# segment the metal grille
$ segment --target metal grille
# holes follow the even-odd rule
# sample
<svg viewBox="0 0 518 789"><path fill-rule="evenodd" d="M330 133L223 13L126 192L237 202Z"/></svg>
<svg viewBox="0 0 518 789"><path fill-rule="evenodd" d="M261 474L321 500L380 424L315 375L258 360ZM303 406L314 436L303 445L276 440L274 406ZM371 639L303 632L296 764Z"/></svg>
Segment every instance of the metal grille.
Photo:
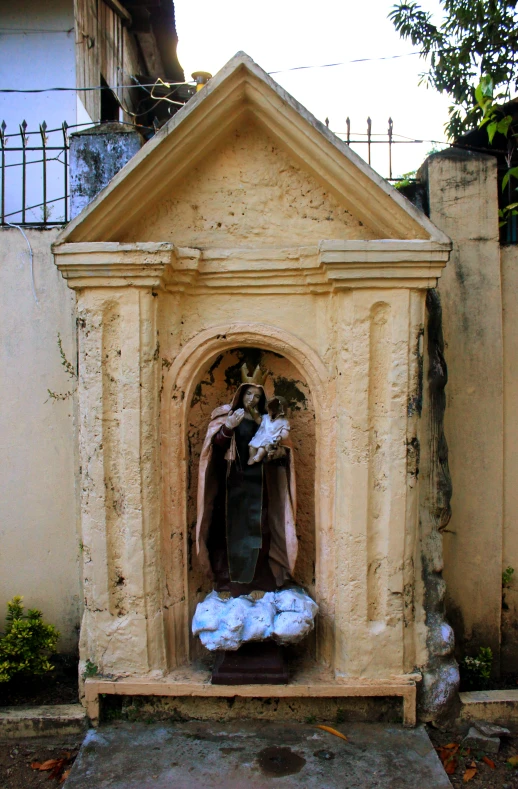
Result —
<svg viewBox="0 0 518 789"><path fill-rule="evenodd" d="M41 123L37 131L28 131L26 121L21 122L18 132L10 133L4 120L0 126L0 225L19 224L30 226L52 226L66 224L69 219L69 128L66 121L57 129L48 129L46 122Z"/></svg>
<svg viewBox="0 0 518 789"><path fill-rule="evenodd" d="M394 125L391 116L388 120L387 132L380 134L374 134L372 130L372 121L370 117L367 118L366 134L356 134L354 139L351 136L351 126L350 117L346 118L346 132L336 132L337 136L343 137L347 145L367 145L367 155L366 159L368 164L372 165L373 146L382 145L386 146L387 150L387 158L386 163L388 175L383 176L389 181L394 182L413 180L413 178L393 177L393 145L423 144L424 140L416 140L407 138L401 139L395 139L393 127ZM328 122L326 118L326 126Z"/></svg>

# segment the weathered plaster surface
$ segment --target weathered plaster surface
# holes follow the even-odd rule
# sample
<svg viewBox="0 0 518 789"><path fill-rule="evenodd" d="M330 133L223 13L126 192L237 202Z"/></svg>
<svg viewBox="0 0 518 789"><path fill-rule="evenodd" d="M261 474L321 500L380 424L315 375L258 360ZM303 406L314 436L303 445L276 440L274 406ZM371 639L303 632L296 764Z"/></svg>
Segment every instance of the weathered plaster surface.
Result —
<svg viewBox="0 0 518 789"><path fill-rule="evenodd" d="M445 387L449 376L444 356L441 301L437 289L427 292L426 337L426 348L423 359L422 402L422 417L423 423L422 440L419 446L419 465L418 472L421 476L419 526L419 554L417 568L421 569L422 578L416 578L417 598L422 596L423 608L419 607L420 624L425 626L426 652L423 669L423 681L419 688L419 707L422 720L433 720L452 712L459 685L459 670L453 654L455 645L453 630L446 620L444 603L446 587L443 577L444 569L442 535L450 524L452 487L448 462L448 446L444 430L444 420L446 401Z"/></svg>
<svg viewBox="0 0 518 789"><path fill-rule="evenodd" d="M444 533L444 550L447 615L455 630L460 654L475 654L480 646L490 646L493 652L495 672L499 670L500 640L504 463L504 399L502 339L502 300L499 241L496 160L492 157L463 151L450 151L430 156L426 169L432 220L454 239L451 261L439 283L449 376L446 392L445 430L450 448L449 464L453 483L452 519Z"/></svg>
<svg viewBox="0 0 518 789"><path fill-rule="evenodd" d="M75 487L77 470L75 424L76 394L56 402L49 397L48 389L59 394L75 389L75 381L65 374L58 346L58 333L67 359L76 367L74 297L53 264L50 246L57 236L57 230L25 230L33 255L34 282L38 304L34 298L31 281L31 262L27 243L18 229L0 229L0 375L2 382L2 406L0 410L0 432L2 468L0 482L0 631L3 627L7 601L17 594L23 595L26 606L42 609L45 619L55 625L62 634L58 647L60 651L73 652L77 645L80 602L80 543Z"/></svg>
<svg viewBox="0 0 518 789"><path fill-rule="evenodd" d="M73 220L108 183L113 177L142 147L144 140L138 130L130 126L114 123L75 132L70 137L70 215Z"/></svg>
<svg viewBox="0 0 518 789"><path fill-rule="evenodd" d="M121 237L121 241L172 241L179 246L200 247L223 247L230 246L253 247L258 243L265 246L304 245L316 244L322 238L370 239L375 237L373 231L357 219L330 193L329 189L296 162L256 123L250 121L237 127L189 173L189 177L176 184L160 202L147 205L132 228Z"/></svg>
<svg viewBox="0 0 518 789"><path fill-rule="evenodd" d="M504 517L502 571L511 566L515 570L509 587L503 590L502 621L502 642L501 665L503 671L511 672L515 671L518 657L518 488L516 481L518 474L518 366L516 362L518 355L518 248L515 246L501 247L503 319L504 387Z"/></svg>
<svg viewBox="0 0 518 789"><path fill-rule="evenodd" d="M107 672L148 672L164 666L164 651L160 593L159 520L158 414L157 410L159 365L156 349L156 300L150 291L128 288L118 292L108 288L85 291L78 305L80 375L79 380L81 499L85 609L81 634L82 662L89 661Z"/></svg>

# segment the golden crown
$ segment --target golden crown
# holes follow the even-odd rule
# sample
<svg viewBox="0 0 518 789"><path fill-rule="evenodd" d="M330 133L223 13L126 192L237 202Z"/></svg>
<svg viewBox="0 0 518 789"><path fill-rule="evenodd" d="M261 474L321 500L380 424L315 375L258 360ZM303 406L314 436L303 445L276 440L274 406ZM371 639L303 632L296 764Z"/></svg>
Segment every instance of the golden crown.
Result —
<svg viewBox="0 0 518 789"><path fill-rule="evenodd" d="M257 365L251 377L248 373L248 368L245 362L241 367L241 379L243 384L249 384L254 385L263 386L268 374L267 372L263 374L259 365Z"/></svg>

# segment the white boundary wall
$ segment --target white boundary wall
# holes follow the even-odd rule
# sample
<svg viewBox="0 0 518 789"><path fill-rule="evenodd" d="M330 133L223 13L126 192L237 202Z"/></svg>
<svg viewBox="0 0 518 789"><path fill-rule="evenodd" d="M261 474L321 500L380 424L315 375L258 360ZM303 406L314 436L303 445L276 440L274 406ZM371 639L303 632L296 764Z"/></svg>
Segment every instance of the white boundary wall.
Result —
<svg viewBox="0 0 518 789"><path fill-rule="evenodd" d="M77 464L75 445L75 396L62 401L49 400L47 390L65 392L74 387L74 381L68 378L62 366L57 341L59 332L67 359L76 364L74 294L68 287L53 262L50 247L59 230L24 230L33 252L34 280L38 304L33 295L28 244L20 231L14 228L0 230L0 375L1 387L0 432L0 631L4 626L6 601L16 594L22 594L27 607L42 608L45 620L57 625L62 635L58 650L66 652L75 650L81 600L79 565L80 544L75 496Z"/></svg>

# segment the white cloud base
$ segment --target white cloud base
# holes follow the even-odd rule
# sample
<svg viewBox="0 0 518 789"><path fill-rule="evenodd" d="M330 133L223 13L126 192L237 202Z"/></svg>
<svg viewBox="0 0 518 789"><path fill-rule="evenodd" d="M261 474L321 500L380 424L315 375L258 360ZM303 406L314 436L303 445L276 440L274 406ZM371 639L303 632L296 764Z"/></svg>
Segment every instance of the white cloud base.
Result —
<svg viewBox="0 0 518 789"><path fill-rule="evenodd" d="M211 592L204 601L198 604L192 622L192 633L200 637L202 644L210 651L222 650L235 651L244 643L252 641L261 641L270 638L282 645L296 643L305 637L313 628L318 606L300 587L274 592L268 592L260 599L255 600L247 595L227 599L220 597L216 591Z"/></svg>

